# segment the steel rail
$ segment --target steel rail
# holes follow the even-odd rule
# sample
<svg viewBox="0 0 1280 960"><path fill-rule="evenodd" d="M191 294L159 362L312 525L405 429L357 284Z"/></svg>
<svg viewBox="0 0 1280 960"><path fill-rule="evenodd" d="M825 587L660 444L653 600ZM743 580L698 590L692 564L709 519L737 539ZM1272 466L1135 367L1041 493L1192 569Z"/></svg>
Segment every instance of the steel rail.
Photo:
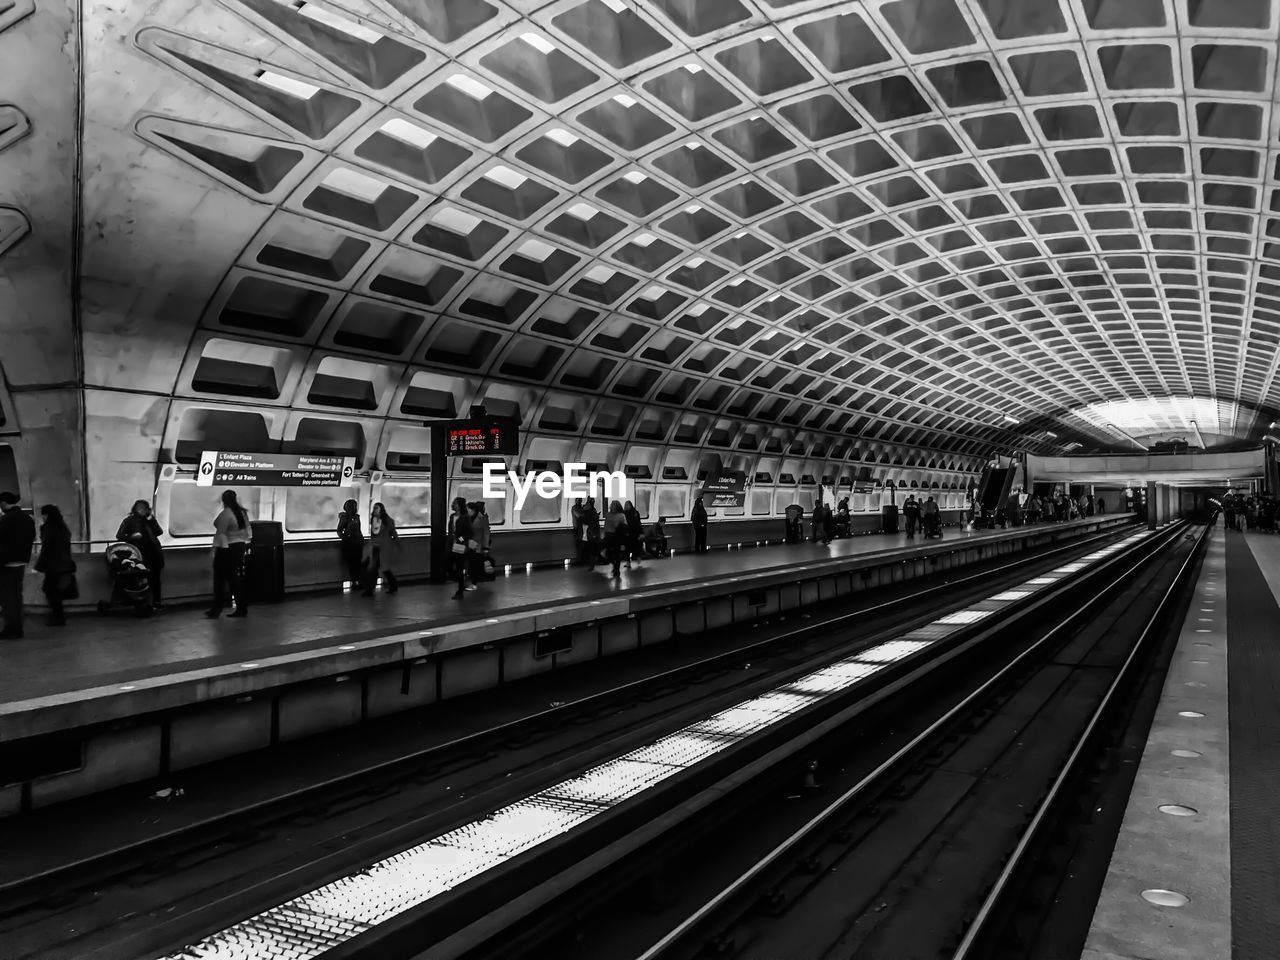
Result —
<svg viewBox="0 0 1280 960"><path fill-rule="evenodd" d="M1055 780L1042 800L1001 872L993 884L953 955L953 960L969 960L974 954L975 946L987 931L988 926L1000 903L1007 894L1011 880L1023 863L1023 859L1048 821L1066 785L1078 771L1086 750L1128 679L1141 653L1184 585L1188 572L1199 559L1212 526L1206 525L1193 548L1166 589L1155 610L1124 661Z"/></svg>
<svg viewBox="0 0 1280 960"><path fill-rule="evenodd" d="M775 864L787 856L847 806L859 799L907 761L927 742L933 739L992 690L1018 671L1024 663L1045 645L1091 611L1104 598L1119 588L1134 574L1181 535L1186 524L1180 524L1154 541L1146 540L1135 546L1144 556L1118 575L1086 604L1073 611L991 677L873 769L797 830L736 878L635 959L657 960L669 950L688 938L692 932Z"/></svg>

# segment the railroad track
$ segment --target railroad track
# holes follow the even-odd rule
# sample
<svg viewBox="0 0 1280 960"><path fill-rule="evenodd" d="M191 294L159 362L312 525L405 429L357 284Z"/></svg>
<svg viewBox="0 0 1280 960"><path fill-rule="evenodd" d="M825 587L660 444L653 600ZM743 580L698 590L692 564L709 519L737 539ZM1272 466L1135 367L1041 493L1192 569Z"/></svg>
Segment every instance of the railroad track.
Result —
<svg viewBox="0 0 1280 960"><path fill-rule="evenodd" d="M60 895L43 916L63 912L77 897L111 882L128 887L143 887L165 873L207 863L205 850L233 850L239 845L261 843L273 831L323 819L382 795L410 790L453 766L495 758L569 727L609 723L612 735L589 751L578 750L561 761L542 764L522 777L503 778L501 794L512 795L557 775L568 766L583 765L621 751L637 740L658 734L654 724L669 727L719 703L737 700L777 678L804 674L857 644L868 645L929 619L936 611L903 616L901 596L894 597L823 621L795 626L777 624L759 640L573 701L451 743L357 771L251 808L226 812L172 836L163 836L88 862L69 864L0 893L7 903L37 905L49 889ZM304 878L324 874L323 863L303 871L287 870L261 884L242 887L147 933L65 956L141 956L181 929L189 930L250 911L254 905L281 899ZM982 586L1014 576L1019 567L1048 566L1064 556L1076 556L1117 539L1117 533L1087 538L937 584L947 592L936 605L944 607ZM446 823L450 810L427 818L417 818L354 843L338 843L331 857L331 872L345 870L354 859L403 846ZM723 682L690 702L690 693L716 679ZM877 631L858 640L851 634L870 625ZM484 804L484 795L471 792L469 804ZM756 667L750 674L737 669L747 662ZM625 724L617 719L630 710L633 714ZM54 957L53 951L27 955ZM673 708L673 698L686 702Z"/></svg>
<svg viewBox="0 0 1280 960"><path fill-rule="evenodd" d="M624 869L648 871L648 889L616 879L613 889L563 899L539 918L528 916L459 950L433 949L422 957L597 957L678 960L697 958L860 958L920 960L1027 956L1023 931L1037 928L1054 906L1043 892L1070 861L1054 831L1082 814L1096 792L1107 749L1126 729L1134 689L1149 680L1145 671L1177 615L1203 546L1203 534L1190 543L1178 527L1099 568L1076 603L1059 608L1022 639L964 672L954 660L953 690L930 686L907 708L907 688L898 692L898 705L848 718L864 729L836 731L806 753L833 774L823 788L804 798L804 786L775 778L707 819L685 823L681 848L650 846L645 866L633 861ZM701 881L694 868L707 863L710 851L721 851L725 869ZM1080 945L1092 911L1081 915ZM868 726L889 732L867 736Z"/></svg>
<svg viewBox="0 0 1280 960"><path fill-rule="evenodd" d="M970 654L1019 639L1047 609L1080 608L1075 596L1095 589L1119 563L1137 564L1177 533L1141 531L1018 583L988 586L981 599L812 670L776 677L775 688L730 706L498 809L219 931L180 956L233 956L240 949L293 960L408 957L547 956L547 932L622 886L714 823L722 822L765 781L792 776L787 770L846 728L852 719L896 702L904 690L917 691L925 675L941 680Z"/></svg>

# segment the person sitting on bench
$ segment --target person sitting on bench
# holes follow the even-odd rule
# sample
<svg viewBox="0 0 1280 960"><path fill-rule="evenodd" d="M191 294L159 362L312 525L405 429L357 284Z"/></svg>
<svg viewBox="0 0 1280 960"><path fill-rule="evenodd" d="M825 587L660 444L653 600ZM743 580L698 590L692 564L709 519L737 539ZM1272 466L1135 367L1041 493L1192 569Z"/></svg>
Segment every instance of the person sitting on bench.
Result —
<svg viewBox="0 0 1280 960"><path fill-rule="evenodd" d="M648 526L643 535L643 550L646 557L660 558L668 555L667 538L664 527L665 517L660 517L656 522Z"/></svg>

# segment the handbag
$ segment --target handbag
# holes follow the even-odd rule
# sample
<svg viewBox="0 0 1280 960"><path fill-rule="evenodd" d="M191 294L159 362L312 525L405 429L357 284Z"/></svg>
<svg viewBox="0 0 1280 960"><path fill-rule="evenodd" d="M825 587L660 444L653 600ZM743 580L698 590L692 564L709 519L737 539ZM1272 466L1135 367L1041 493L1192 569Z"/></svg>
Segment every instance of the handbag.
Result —
<svg viewBox="0 0 1280 960"><path fill-rule="evenodd" d="M457 541L451 542L451 552L455 555L462 555L466 553L467 549L466 545Z"/></svg>

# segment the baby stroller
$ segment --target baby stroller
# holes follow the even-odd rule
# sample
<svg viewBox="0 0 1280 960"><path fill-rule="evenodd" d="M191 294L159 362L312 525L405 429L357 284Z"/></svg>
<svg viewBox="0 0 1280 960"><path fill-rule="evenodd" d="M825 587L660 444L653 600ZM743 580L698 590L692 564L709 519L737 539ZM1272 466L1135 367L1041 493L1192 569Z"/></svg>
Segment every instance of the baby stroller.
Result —
<svg viewBox="0 0 1280 960"><path fill-rule="evenodd" d="M925 538L942 538L942 519L940 513L933 513L931 514L926 514L922 517Z"/></svg>
<svg viewBox="0 0 1280 960"><path fill-rule="evenodd" d="M120 541L112 543L105 549L104 558L112 585L111 599L98 602L98 613L104 613L117 605L131 608L138 616L146 616L152 613L150 575L139 548L127 542Z"/></svg>

